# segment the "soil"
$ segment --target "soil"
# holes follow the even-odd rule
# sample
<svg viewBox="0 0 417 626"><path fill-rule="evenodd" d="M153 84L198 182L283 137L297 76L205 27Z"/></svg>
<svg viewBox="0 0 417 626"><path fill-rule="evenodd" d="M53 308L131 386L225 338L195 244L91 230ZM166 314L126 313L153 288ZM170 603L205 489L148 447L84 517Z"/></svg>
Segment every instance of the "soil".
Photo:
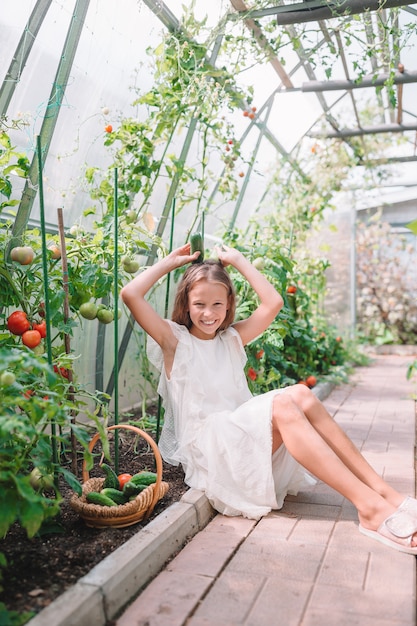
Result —
<svg viewBox="0 0 417 626"><path fill-rule="evenodd" d="M0 552L5 555L8 564L1 583L4 589L0 595L0 602L4 603L8 611L15 611L21 614L30 612L28 619L48 605L108 555L120 546L173 503L178 501L188 488L184 482L184 474L181 467L176 467L163 463L163 480L169 483L168 493L157 503L151 516L146 520L122 529L97 529L88 527L69 504L73 492L63 481L59 481L59 489L64 499L59 516L32 539L28 539L25 531L17 524L12 526L5 538L0 540ZM133 474L144 469L155 471L155 458L151 449L143 439L119 430L119 473L126 472ZM89 477L104 476L98 465L99 457ZM100 443L93 450L99 452Z"/></svg>

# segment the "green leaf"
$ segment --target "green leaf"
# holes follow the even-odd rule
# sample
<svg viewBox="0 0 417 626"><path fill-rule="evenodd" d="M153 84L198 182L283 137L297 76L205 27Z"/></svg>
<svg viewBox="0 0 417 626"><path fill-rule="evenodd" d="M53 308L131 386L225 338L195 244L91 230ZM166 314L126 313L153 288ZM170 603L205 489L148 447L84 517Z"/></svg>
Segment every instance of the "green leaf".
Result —
<svg viewBox="0 0 417 626"><path fill-rule="evenodd" d="M4 488L4 483L2 483L0 491L0 537L4 537L9 529L11 525L15 520L17 516L16 491L14 489L10 489Z"/></svg>
<svg viewBox="0 0 417 626"><path fill-rule="evenodd" d="M44 519L44 507L40 501L36 502L31 502L23 501L20 512L20 518L21 524L26 530L28 537L31 538L37 533Z"/></svg>
<svg viewBox="0 0 417 626"><path fill-rule="evenodd" d="M79 481L75 475L71 472L65 468L61 467L58 470L63 476L68 485L69 485L78 496L82 496L82 487Z"/></svg>

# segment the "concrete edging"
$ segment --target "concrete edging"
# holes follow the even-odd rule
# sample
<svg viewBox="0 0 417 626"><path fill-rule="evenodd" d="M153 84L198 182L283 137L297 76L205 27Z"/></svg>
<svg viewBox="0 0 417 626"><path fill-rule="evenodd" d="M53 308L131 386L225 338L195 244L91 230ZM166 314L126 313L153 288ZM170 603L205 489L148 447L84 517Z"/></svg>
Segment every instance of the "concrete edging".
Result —
<svg viewBox="0 0 417 626"><path fill-rule="evenodd" d="M104 626L108 620L115 618L118 613L163 567L172 556L185 545L186 541L205 527L215 514L204 493L191 488L182 497L179 502L173 504L145 527L105 558L75 584L28 622L26 626Z"/></svg>

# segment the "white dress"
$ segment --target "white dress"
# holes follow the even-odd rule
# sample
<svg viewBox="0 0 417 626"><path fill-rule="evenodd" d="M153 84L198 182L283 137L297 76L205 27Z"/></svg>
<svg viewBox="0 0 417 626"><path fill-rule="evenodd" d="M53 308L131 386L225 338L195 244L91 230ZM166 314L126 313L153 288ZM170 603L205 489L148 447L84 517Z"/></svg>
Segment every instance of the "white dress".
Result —
<svg viewBox="0 0 417 626"><path fill-rule="evenodd" d="M257 520L272 509L281 509L285 496L289 493L295 496L300 488L314 484L315 480L296 462L283 445L272 456L272 432L271 421L273 396L285 390L277 390L253 397L247 385L244 369L246 355L238 332L232 328L219 332L213 340L201 340L190 334L187 328L170 321L171 327L178 341L170 378L166 377L161 348L149 337L148 352L150 360L161 373L158 390L165 408L164 423L159 443L161 454L165 461L174 465L182 464L185 474L185 481L188 486L204 491L213 507L225 516L241 515Z"/></svg>

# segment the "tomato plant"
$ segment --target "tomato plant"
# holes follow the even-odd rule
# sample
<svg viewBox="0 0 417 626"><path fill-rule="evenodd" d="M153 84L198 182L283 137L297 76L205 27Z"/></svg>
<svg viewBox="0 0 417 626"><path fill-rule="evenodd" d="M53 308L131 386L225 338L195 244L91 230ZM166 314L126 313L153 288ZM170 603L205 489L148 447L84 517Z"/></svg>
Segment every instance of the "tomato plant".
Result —
<svg viewBox="0 0 417 626"><path fill-rule="evenodd" d="M31 538L38 531L43 521L59 513L61 497L51 477L61 473L74 490L80 490L79 482L67 469L53 462L51 427L54 423L61 433L55 437L59 447L73 432L86 454L86 459L90 468L93 462L92 454L88 452L89 434L83 426L74 424L71 418L72 412L82 406L86 415L102 434L102 439L106 442L106 432L101 420L87 410L81 398L69 401L67 395L69 381L55 373L46 360L18 347L0 346L0 509L0 535L4 536L13 522L19 522ZM43 489L49 489L47 496L43 493Z"/></svg>

